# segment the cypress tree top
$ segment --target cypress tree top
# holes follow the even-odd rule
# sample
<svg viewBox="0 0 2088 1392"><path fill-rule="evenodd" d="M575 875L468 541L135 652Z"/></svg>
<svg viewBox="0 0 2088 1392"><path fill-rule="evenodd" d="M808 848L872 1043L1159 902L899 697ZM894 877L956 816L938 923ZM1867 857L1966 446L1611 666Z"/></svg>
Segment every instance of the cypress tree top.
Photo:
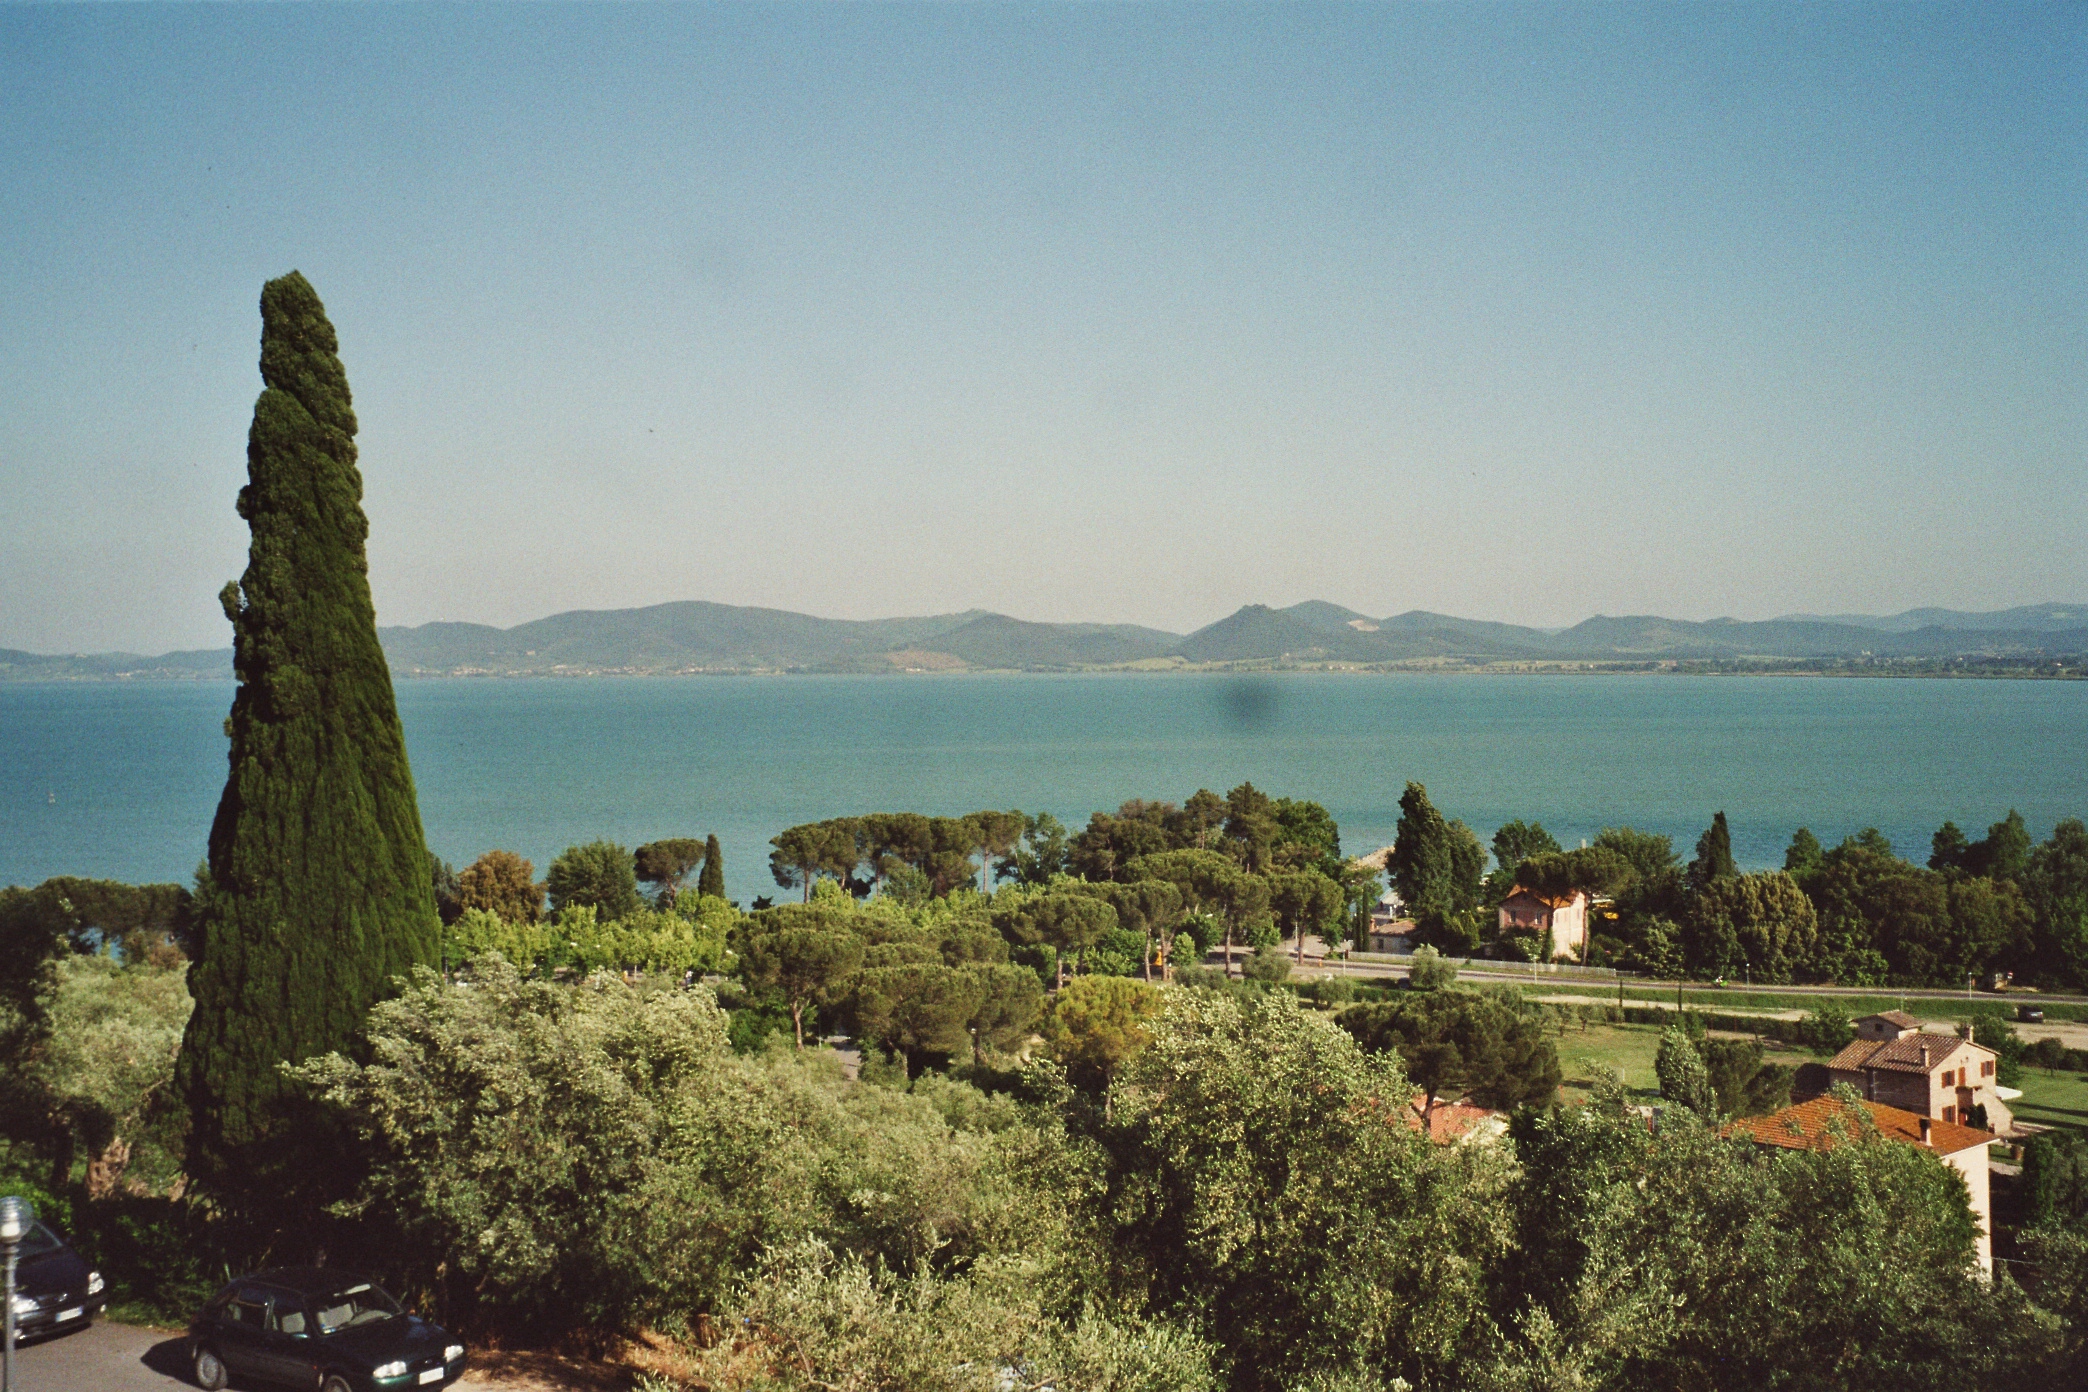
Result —
<svg viewBox="0 0 2088 1392"><path fill-rule="evenodd" d="M391 979L437 959L438 931L427 852L388 669L377 638L365 556L366 527L353 436L357 425L333 329L312 286L295 271L262 289L262 377L248 444L249 481L237 501L252 533L249 567L220 597L233 627L238 689L228 721L230 771L210 834L208 867L199 887L198 959L189 979L196 1003L180 1057L180 1082L193 1113L189 1173L224 1192L290 1161L278 1139L294 1122L277 1063L350 1046L371 1003L391 992Z"/></svg>
<svg viewBox="0 0 2088 1392"><path fill-rule="evenodd" d="M703 866L699 878L698 889L700 895L724 899L726 894L719 837L713 832L707 839Z"/></svg>

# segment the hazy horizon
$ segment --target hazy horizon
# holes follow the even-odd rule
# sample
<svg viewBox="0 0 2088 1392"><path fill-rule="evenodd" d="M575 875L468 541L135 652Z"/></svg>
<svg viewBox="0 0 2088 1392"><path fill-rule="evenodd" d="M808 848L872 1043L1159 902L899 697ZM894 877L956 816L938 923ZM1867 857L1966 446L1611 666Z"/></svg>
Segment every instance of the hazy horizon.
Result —
<svg viewBox="0 0 2088 1392"><path fill-rule="evenodd" d="M1022 622L1062 623L1155 628L1128 620L1095 617L1058 620L1037 620L1022 614L1008 614L975 605L918 614L889 614L855 615L811 614L806 616L823 620L852 621L885 621L945 617L965 614L996 615ZM1890 613L1870 614L1839 613L1833 614L1796 613L1767 616L1768 621L1782 620L1858 624L1866 620L1892 620L1916 611L1941 610L1979 617L1999 611L1951 611L1948 606L1914 605ZM667 600L648 605L619 606L615 609L576 607L539 614L507 624L487 625L504 631L542 620L587 613L620 613L690 602L711 602ZM1550 633L1561 633L1576 627L1579 622L1594 619L1624 619L1646 617L1677 619L1677 615L1631 614L1586 614L1573 625L1520 625ZM185 649L161 648L114 650L97 650L102 653L129 652L139 656L156 656L182 651L230 650L229 633L224 643ZM1155 630L1186 637L1241 612L1236 608L1186 628ZM378 630L449 625L474 625L476 621L466 620L432 619L416 625L390 624L379 614ZM2061 601L2043 601L2009 608L2078 608L2082 610L2082 626L2088 626L2088 605L2076 605ZM1485 622L1497 621L1484 614L1449 614L1447 618ZM38 655L60 656L68 654L96 655L76 646ZM1414 611L1402 611L1398 614L1363 614L1359 617L1377 621L1386 621ZM769 610L774 612L799 613L804 611L775 610L775 606L756 605L730 607ZM1735 620L1734 615L1712 615L1703 620L1684 620L1692 622ZM1263 605L1281 612L1293 605ZM1249 601L1247 607L1252 607L1258 601ZM1736 619L1742 623L1754 620Z"/></svg>
<svg viewBox="0 0 2088 1392"><path fill-rule="evenodd" d="M233 510L254 396L260 283L296 267L326 299L356 399L379 624L494 623L695 599L856 619L969 610L1190 631L1248 604L1326 600L1377 617L1416 609L1558 629L1598 613L1694 619L2001 609L2088 594L2084 384L2088 11L2071 7L1446 6L1396 8L1004 7L29 8L0 9L0 181L0 647L153 653L226 644L216 590L244 568L246 532Z"/></svg>

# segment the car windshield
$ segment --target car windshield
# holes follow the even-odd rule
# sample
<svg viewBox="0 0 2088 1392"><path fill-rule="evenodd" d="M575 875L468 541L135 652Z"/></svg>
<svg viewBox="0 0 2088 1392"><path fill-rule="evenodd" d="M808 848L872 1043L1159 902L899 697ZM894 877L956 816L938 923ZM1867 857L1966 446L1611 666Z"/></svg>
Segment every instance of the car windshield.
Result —
<svg viewBox="0 0 2088 1392"><path fill-rule="evenodd" d="M24 1259L40 1256L58 1249L61 1244L58 1238L40 1223L31 1223L19 1247L19 1256Z"/></svg>
<svg viewBox="0 0 2088 1392"><path fill-rule="evenodd" d="M398 1303L384 1291L365 1282L313 1302L317 1308L316 1319L320 1334L331 1334L339 1330L371 1324L393 1318L401 1313Z"/></svg>

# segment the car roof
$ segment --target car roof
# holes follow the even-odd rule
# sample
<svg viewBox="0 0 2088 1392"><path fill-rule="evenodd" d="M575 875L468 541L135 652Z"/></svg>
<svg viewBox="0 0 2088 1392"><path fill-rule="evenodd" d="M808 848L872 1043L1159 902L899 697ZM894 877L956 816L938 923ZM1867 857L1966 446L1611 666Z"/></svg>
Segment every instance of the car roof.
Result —
<svg viewBox="0 0 2088 1392"><path fill-rule="evenodd" d="M254 1271L233 1284L257 1283L277 1286L305 1296L333 1295L359 1285L374 1284L361 1274L339 1268L303 1267L279 1267Z"/></svg>

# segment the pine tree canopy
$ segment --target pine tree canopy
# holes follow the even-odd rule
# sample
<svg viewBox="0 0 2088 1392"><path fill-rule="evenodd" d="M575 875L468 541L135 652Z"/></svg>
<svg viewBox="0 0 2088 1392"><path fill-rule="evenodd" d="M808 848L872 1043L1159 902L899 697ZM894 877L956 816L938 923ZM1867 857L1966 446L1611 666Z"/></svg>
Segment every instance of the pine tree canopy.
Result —
<svg viewBox="0 0 2088 1392"><path fill-rule="evenodd" d="M199 954L189 980L196 1004L180 1056L180 1083L192 1112L189 1172L230 1198L295 1160L298 1109L277 1065L353 1046L372 1003L395 992L394 981L438 957L438 925L424 836L389 672L376 635L350 396L333 329L312 286L295 271L263 287L261 371L266 386L255 406L248 447L249 480L237 508L252 530L249 567L220 597L233 627L238 688L228 720L229 774L213 824L197 905Z"/></svg>

